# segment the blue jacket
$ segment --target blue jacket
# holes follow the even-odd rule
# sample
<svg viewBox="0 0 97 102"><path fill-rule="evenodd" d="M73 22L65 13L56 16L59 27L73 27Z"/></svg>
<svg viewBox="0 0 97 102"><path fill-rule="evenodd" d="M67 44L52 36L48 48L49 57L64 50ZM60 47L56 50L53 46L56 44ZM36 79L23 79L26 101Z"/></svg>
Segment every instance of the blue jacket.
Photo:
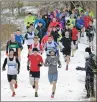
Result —
<svg viewBox="0 0 97 102"><path fill-rule="evenodd" d="M17 36L19 35L15 34L15 39L18 43L23 44L23 36L21 35Z"/></svg>
<svg viewBox="0 0 97 102"><path fill-rule="evenodd" d="M80 28L81 30L82 26L81 26L82 24L84 28L84 20L82 19L77 19L76 22L76 27Z"/></svg>
<svg viewBox="0 0 97 102"><path fill-rule="evenodd" d="M35 27L37 27L37 25L40 21L43 25L43 27L46 27L46 22L42 19L37 19L34 24Z"/></svg>

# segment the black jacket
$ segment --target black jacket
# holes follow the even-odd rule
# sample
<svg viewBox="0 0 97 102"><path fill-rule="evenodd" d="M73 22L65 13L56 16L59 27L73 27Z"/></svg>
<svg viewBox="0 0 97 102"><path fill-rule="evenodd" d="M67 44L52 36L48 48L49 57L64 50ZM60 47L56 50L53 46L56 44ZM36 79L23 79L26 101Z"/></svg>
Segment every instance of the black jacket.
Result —
<svg viewBox="0 0 97 102"><path fill-rule="evenodd" d="M47 29L50 23L51 19L48 17L49 18L44 18L43 16L43 18L46 23L46 29Z"/></svg>
<svg viewBox="0 0 97 102"><path fill-rule="evenodd" d="M51 34L53 37L55 42L59 42L57 40L60 36L57 31L53 32L55 31L52 31Z"/></svg>
<svg viewBox="0 0 97 102"><path fill-rule="evenodd" d="M45 36L46 32L46 29L44 27L40 27L38 25L36 29L39 31L37 36L41 39Z"/></svg>

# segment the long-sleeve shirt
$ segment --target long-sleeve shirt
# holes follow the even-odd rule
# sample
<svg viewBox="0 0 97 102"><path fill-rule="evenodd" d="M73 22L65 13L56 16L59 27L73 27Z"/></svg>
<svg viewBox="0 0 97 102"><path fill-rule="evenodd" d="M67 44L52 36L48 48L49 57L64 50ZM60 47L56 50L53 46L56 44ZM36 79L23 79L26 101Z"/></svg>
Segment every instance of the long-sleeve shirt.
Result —
<svg viewBox="0 0 97 102"><path fill-rule="evenodd" d="M56 56L50 57L52 56L48 56L45 61L45 64L44 65L49 67L48 74L54 74L58 73L57 69L57 65L59 61L59 58Z"/></svg>
<svg viewBox="0 0 97 102"><path fill-rule="evenodd" d="M49 67L48 74L54 74L58 73L57 68L57 66L59 59L57 56L52 56L54 57L48 56L45 61L45 64L44 65Z"/></svg>

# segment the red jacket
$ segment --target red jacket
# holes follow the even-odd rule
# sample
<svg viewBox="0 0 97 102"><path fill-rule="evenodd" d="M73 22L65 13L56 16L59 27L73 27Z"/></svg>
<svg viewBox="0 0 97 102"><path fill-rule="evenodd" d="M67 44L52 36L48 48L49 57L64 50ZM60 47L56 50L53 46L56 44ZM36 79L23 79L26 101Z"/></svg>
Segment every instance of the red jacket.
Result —
<svg viewBox="0 0 97 102"><path fill-rule="evenodd" d="M89 22L93 19L89 16L85 16L84 19L84 23L86 29L89 25Z"/></svg>
<svg viewBox="0 0 97 102"><path fill-rule="evenodd" d="M30 56L29 54L28 59L30 63L30 71L35 72L39 72L40 70L40 66L39 68L38 64L43 63L43 60L41 56L39 55L35 56L34 54L31 55Z"/></svg>
<svg viewBox="0 0 97 102"><path fill-rule="evenodd" d="M77 40L78 38L78 33L79 33L77 29L75 28L73 28L72 31L72 40Z"/></svg>
<svg viewBox="0 0 97 102"><path fill-rule="evenodd" d="M49 27L57 27L55 26L60 25L60 23L58 22L51 22L49 25Z"/></svg>

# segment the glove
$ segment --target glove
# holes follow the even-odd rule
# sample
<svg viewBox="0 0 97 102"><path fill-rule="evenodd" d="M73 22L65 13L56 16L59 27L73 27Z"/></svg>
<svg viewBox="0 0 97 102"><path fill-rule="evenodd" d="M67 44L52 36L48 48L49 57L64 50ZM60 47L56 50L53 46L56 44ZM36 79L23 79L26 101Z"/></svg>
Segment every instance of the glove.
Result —
<svg viewBox="0 0 97 102"><path fill-rule="evenodd" d="M81 70L81 68L79 67L77 67L76 70Z"/></svg>
<svg viewBox="0 0 97 102"><path fill-rule="evenodd" d="M38 64L38 67L41 67L42 65L43 64Z"/></svg>
<svg viewBox="0 0 97 102"><path fill-rule="evenodd" d="M18 71L18 75L20 73L19 69Z"/></svg>
<svg viewBox="0 0 97 102"><path fill-rule="evenodd" d="M2 67L2 71L5 71L7 69L3 68Z"/></svg>
<svg viewBox="0 0 97 102"><path fill-rule="evenodd" d="M27 66L27 70L29 71L29 66Z"/></svg>

